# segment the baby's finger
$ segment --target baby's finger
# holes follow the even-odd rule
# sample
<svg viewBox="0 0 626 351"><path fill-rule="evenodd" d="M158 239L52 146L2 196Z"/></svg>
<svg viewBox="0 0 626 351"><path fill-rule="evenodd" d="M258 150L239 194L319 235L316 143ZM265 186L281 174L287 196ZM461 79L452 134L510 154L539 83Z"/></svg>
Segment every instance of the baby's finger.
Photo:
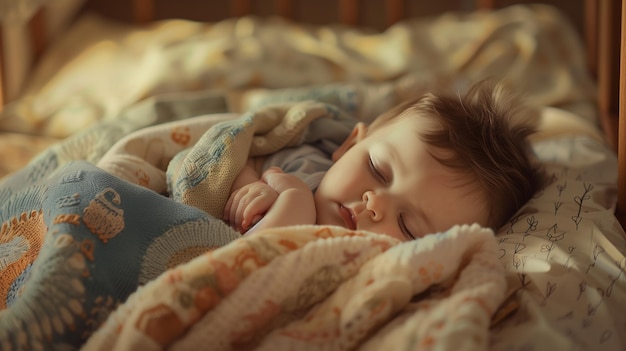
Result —
<svg viewBox="0 0 626 351"><path fill-rule="evenodd" d="M257 196L249 202L245 208L242 214L243 218L242 225L245 229L248 229L256 223L255 218L259 216L263 216L269 209L274 202L267 197L263 196Z"/></svg>
<svg viewBox="0 0 626 351"><path fill-rule="evenodd" d="M229 222L232 227L240 231L241 221L240 209L244 205L242 204L245 200L245 196L248 192L240 191L235 194L232 204L230 208L229 218Z"/></svg>
<svg viewBox="0 0 626 351"><path fill-rule="evenodd" d="M273 166L269 168L263 173L284 173L282 169L280 167L276 166Z"/></svg>
<svg viewBox="0 0 626 351"><path fill-rule="evenodd" d="M250 226L251 227L255 226L263 217L264 216L258 215L253 218L251 223Z"/></svg>
<svg viewBox="0 0 626 351"><path fill-rule="evenodd" d="M257 198L256 198L249 200L249 204L248 202L245 207L240 208L239 218L241 218L241 226L243 230L247 230L250 226L251 228L253 216L257 215L259 213L255 212L254 205L257 201Z"/></svg>
<svg viewBox="0 0 626 351"><path fill-rule="evenodd" d="M275 174L284 173L282 169L276 166L273 166L268 169L262 174L261 179L267 183L267 177L272 175Z"/></svg>
<svg viewBox="0 0 626 351"><path fill-rule="evenodd" d="M255 216L259 215L263 215L267 210L267 206L263 205L263 201L264 197L261 193L253 192L248 192L245 197L241 199L237 208L236 221L237 225L239 229L242 233L248 230L254 224L254 220Z"/></svg>
<svg viewBox="0 0 626 351"><path fill-rule="evenodd" d="M235 223L237 230L243 234L247 229L246 219L244 215L247 205L250 200L249 201L250 194L246 194L246 196L239 202L234 214L235 222Z"/></svg>

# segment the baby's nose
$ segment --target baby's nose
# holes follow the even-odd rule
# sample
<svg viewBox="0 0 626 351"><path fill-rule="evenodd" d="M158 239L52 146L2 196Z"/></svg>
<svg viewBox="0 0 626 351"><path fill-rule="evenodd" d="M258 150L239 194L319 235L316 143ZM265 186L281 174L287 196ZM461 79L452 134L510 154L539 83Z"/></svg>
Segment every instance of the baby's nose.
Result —
<svg viewBox="0 0 626 351"><path fill-rule="evenodd" d="M369 211L371 216L374 221L379 221L383 219L385 208L388 202L384 195L376 193L372 191L368 191L363 194L363 201L367 210Z"/></svg>

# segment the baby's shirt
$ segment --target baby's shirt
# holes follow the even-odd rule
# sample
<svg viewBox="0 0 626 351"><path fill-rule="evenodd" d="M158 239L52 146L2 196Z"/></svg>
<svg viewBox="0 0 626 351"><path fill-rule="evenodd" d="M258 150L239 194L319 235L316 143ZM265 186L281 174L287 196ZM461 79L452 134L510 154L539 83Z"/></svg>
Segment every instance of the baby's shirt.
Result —
<svg viewBox="0 0 626 351"><path fill-rule="evenodd" d="M308 144L304 144L299 146L280 150L266 157L263 163L262 172L274 166L280 167L285 172L293 175L301 179L314 192L317 188L326 172L333 163L330 155L319 148Z"/></svg>

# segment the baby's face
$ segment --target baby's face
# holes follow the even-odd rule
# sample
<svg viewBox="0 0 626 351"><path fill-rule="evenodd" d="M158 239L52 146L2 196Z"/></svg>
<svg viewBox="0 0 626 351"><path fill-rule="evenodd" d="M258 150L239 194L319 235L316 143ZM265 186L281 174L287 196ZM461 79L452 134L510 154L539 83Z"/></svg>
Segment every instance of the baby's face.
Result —
<svg viewBox="0 0 626 351"><path fill-rule="evenodd" d="M358 130L345 142L352 146L346 151L340 151L335 158L339 157L324 177L315 194L315 203L317 211L317 224L336 225L352 229L365 230L392 236L402 240L410 240L432 233L444 231L456 224L487 223L487 207L481 195L472 185L461 182L460 176L436 161L427 150L427 145L418 138L419 122L412 118L403 119L383 126L366 136L365 129Z"/></svg>

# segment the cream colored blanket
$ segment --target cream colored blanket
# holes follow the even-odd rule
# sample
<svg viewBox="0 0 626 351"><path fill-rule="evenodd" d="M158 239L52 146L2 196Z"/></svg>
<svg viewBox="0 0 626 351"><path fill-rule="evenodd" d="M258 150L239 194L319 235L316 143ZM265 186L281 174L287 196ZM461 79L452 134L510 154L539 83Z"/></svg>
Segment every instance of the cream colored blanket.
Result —
<svg viewBox="0 0 626 351"><path fill-rule="evenodd" d="M186 350L201 349L222 350L369 350L400 349L437 350L485 350L488 343L488 331L491 317L504 297L505 285L502 266L498 261L492 231L475 226L455 227L446 232L403 244L385 236L333 227L300 226L266 230L238 240L224 247L202 255L188 263L168 271L136 292L108 318L106 322L86 343L84 350Z"/></svg>

